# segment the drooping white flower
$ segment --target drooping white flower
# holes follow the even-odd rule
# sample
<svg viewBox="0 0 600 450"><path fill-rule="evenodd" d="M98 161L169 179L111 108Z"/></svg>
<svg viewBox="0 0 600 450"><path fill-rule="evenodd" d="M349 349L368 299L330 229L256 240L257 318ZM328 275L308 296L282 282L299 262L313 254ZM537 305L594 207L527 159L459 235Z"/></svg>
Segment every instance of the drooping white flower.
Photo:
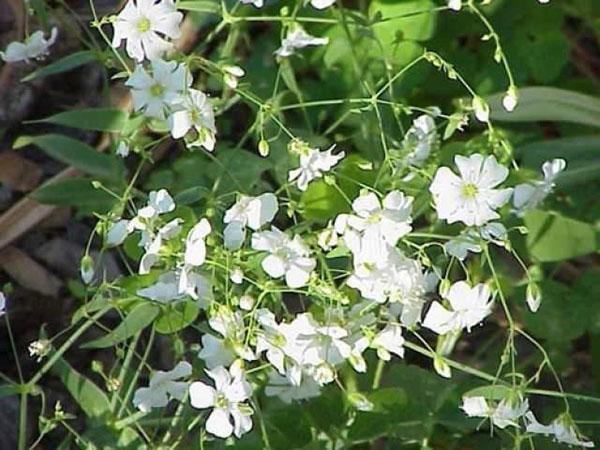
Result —
<svg viewBox="0 0 600 450"><path fill-rule="evenodd" d="M566 168L566 160L559 158L547 161L542 165L542 171L545 179L538 181L533 181L517 185L514 190L513 203L517 215L522 215L526 212L539 206L542 202L552 191L555 186L556 177Z"/></svg>
<svg viewBox="0 0 600 450"><path fill-rule="evenodd" d="M480 226L491 220L499 218L498 212L494 211L509 201L512 189L494 189L508 177L508 169L497 162L494 156L485 157L479 154L475 154L468 157L457 155L455 160L460 176L455 175L448 167L442 167L438 169L430 188L439 218L444 219L451 223L460 221L469 226L475 225Z"/></svg>
<svg viewBox="0 0 600 450"><path fill-rule="evenodd" d="M446 333L459 331L466 328L469 331L474 326L480 323L485 317L491 313L490 289L484 284L479 284L472 287L464 281L460 281L453 284L444 296L448 300L450 309L447 308L438 302L433 302L423 322L423 326L432 330L441 335Z"/></svg>
<svg viewBox="0 0 600 450"><path fill-rule="evenodd" d="M137 65L134 71L125 83L131 90L133 106L136 111L142 111L145 116L164 120L166 116L180 101L181 97L193 81L190 72L184 64L173 61L164 61L160 59L151 61L152 71L151 76L142 65Z"/></svg>
<svg viewBox="0 0 600 450"><path fill-rule="evenodd" d="M517 89L514 85L510 86L503 98L502 102L504 109L508 112L513 112L516 107L518 103L518 98L519 98Z"/></svg>
<svg viewBox="0 0 600 450"><path fill-rule="evenodd" d="M549 425L544 425L538 422L533 413L530 411L525 414L525 418L527 423L526 430L527 432L536 434L551 435L556 442L579 447L590 448L594 448L594 442L590 441L580 434L575 424L570 416L566 413L558 417Z"/></svg>
<svg viewBox="0 0 600 450"><path fill-rule="evenodd" d="M126 43L126 50L129 56L140 62L145 59L152 60L160 58L166 51L170 50L174 45L166 39L177 39L181 36L180 25L184 15L177 10L173 0L129 0L126 5L116 17L114 23L114 34L112 42L113 47L118 48L124 39Z"/></svg>
<svg viewBox="0 0 600 450"><path fill-rule="evenodd" d="M172 112L168 119L172 137L176 139L184 137L191 129L195 129L197 134L196 140L188 144L190 147L201 146L209 151L213 151L216 141L216 131L214 112L206 94L198 90L193 89L189 89L186 95L172 105Z"/></svg>
<svg viewBox="0 0 600 450"><path fill-rule="evenodd" d="M256 197L242 196L225 214L224 221L227 225L224 230L224 242L227 249L236 250L240 248L245 238L246 232L246 226L255 231L271 221L277 212L278 208L278 204L277 197L271 193L266 193Z"/></svg>
<svg viewBox="0 0 600 450"><path fill-rule="evenodd" d="M476 253L481 253L482 249L481 244L481 240L494 243L505 248L507 235L506 228L501 223L495 222L491 222L477 229L470 228L464 231L458 236L450 240L444 244L444 248L448 254L457 258L462 261L466 258L469 252Z"/></svg>
<svg viewBox="0 0 600 450"><path fill-rule="evenodd" d="M266 273L275 278L280 278L284 276L287 285L292 288L296 288L304 286L308 281L311 273L314 269L316 265L316 261L309 257L310 252L300 236L296 234L292 240L283 232L273 226L270 231L255 232L252 237L252 248L256 250L265 251L271 253L264 258L261 264Z"/></svg>
<svg viewBox="0 0 600 450"><path fill-rule="evenodd" d="M315 8L320 10L325 9L334 4L336 0L311 0L311 5Z"/></svg>
<svg viewBox="0 0 600 450"><path fill-rule="evenodd" d="M493 425L501 429L511 426L519 428L518 419L522 417L529 411L528 400L520 400L515 401L507 399L502 399L498 404L488 404L487 400L481 396L464 397L461 409L470 417L481 417L490 419Z"/></svg>
<svg viewBox="0 0 600 450"><path fill-rule="evenodd" d="M58 34L58 30L55 26L51 31L49 39L45 39L43 31L37 31L32 34L23 42L13 42L9 43L4 52L0 52L0 56L6 63L13 63L23 61L38 60L42 59L49 54L49 47L55 43Z"/></svg>
<svg viewBox="0 0 600 450"><path fill-rule="evenodd" d="M154 408L158 408L165 407L171 398L181 401L184 397L188 389L189 383L177 380L190 376L192 372L192 367L187 361L181 361L170 371L156 371L150 379L149 386L136 389L132 403L141 411L147 412Z"/></svg>
<svg viewBox="0 0 600 450"><path fill-rule="evenodd" d="M462 0L448 0L448 8L453 10L456 11L460 11L462 7Z"/></svg>
<svg viewBox="0 0 600 450"><path fill-rule="evenodd" d="M408 164L419 167L422 166L425 161L429 156L431 152L439 143L439 137L434 119L430 115L424 114L415 119L412 125L406 133L403 140L403 147L409 151L406 160Z"/></svg>
<svg viewBox="0 0 600 450"><path fill-rule="evenodd" d="M210 224L206 218L203 218L191 229L187 236L184 258L185 264L196 267L201 265L204 263L206 256L206 249L205 238L210 234L211 230Z"/></svg>
<svg viewBox="0 0 600 450"><path fill-rule="evenodd" d="M304 48L308 46L319 46L328 44L329 40L328 38L321 38L310 35L304 29L298 25L296 25L288 30L286 37L282 41L281 47L274 52L280 58L288 57L295 53L296 50Z"/></svg>
<svg viewBox="0 0 600 450"><path fill-rule="evenodd" d="M488 104L482 97L478 96L474 96L472 100L472 107L474 111L476 117L478 121L485 123L489 122L490 112L490 108Z"/></svg>
<svg viewBox="0 0 600 450"><path fill-rule="evenodd" d="M269 373L269 378L267 386L265 388L265 394L268 396L276 396L284 402L289 404L293 401L305 400L311 398L318 397L320 394L320 385L312 378L308 376L303 376L301 383L297 385L290 382L290 380L274 371Z"/></svg>
<svg viewBox="0 0 600 450"><path fill-rule="evenodd" d="M380 360L389 361L391 358L390 353L402 358L404 357L404 338L402 337L401 326L397 324L389 324L376 335L371 343L371 347L375 348L378 356Z"/></svg>
<svg viewBox="0 0 600 450"><path fill-rule="evenodd" d="M331 154L336 145L332 145L328 150L322 152L316 149L305 147L300 154L299 167L290 171L288 175L288 181L292 182L296 180L296 184L300 190L305 191L312 180L320 178L341 160L345 156L345 152L341 152L336 155Z"/></svg>
<svg viewBox="0 0 600 450"><path fill-rule="evenodd" d="M229 371L222 366L218 366L211 370L206 370L207 375L214 380L214 387L199 381L191 383L189 390L191 406L198 409L213 408L205 424L206 430L217 437L226 438L233 434L238 438L252 429L252 409L245 401L250 398L252 390L243 373L236 365L232 365Z"/></svg>

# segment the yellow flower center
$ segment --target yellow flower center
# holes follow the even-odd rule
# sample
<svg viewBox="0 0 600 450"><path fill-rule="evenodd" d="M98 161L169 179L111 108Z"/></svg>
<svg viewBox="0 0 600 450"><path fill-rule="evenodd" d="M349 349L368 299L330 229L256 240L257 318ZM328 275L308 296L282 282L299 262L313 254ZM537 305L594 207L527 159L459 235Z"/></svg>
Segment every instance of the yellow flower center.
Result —
<svg viewBox="0 0 600 450"><path fill-rule="evenodd" d="M478 190L477 186L471 183L467 183L469 184L465 184L462 186L462 190L461 192L463 197L469 198L473 198L478 194Z"/></svg>
<svg viewBox="0 0 600 450"><path fill-rule="evenodd" d="M151 23L149 19L144 17L137 22L137 29L140 33L144 33L150 30L151 26Z"/></svg>
<svg viewBox="0 0 600 450"><path fill-rule="evenodd" d="M164 87L161 85L157 83L150 88L150 92L152 96L156 97L160 97L163 95L164 91Z"/></svg>

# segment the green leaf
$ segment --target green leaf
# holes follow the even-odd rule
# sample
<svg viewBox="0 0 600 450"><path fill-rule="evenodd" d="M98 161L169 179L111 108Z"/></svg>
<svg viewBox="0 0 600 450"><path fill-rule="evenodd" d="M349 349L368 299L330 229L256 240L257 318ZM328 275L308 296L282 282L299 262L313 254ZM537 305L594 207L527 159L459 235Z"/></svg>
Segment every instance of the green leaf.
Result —
<svg viewBox="0 0 600 450"><path fill-rule="evenodd" d="M211 0L182 0L177 3L177 8L183 10L198 12L203 12L208 13L219 14L221 9L219 3Z"/></svg>
<svg viewBox="0 0 600 450"><path fill-rule="evenodd" d="M100 153L90 146L82 142L63 135L53 134L30 136L21 136L15 142L13 147L17 149L32 144L37 146L51 157L57 160L100 178L115 180L120 179L124 170L122 162L113 156Z"/></svg>
<svg viewBox="0 0 600 450"><path fill-rule="evenodd" d="M75 68L91 62L97 59L95 55L92 51L87 50L74 53L64 57L56 61L29 74L20 81L24 82L69 71Z"/></svg>
<svg viewBox="0 0 600 450"><path fill-rule="evenodd" d="M127 115L124 111L114 108L91 108L87 109L81 109L62 112L49 117L31 122L46 122L55 124L68 126L80 129L113 132L120 132L123 128L127 120Z"/></svg>
<svg viewBox="0 0 600 450"><path fill-rule="evenodd" d="M86 415L90 418L98 418L110 412L110 401L104 392L95 384L87 378L78 372L63 358L59 358L52 367L51 371L60 378L71 395Z"/></svg>
<svg viewBox="0 0 600 450"><path fill-rule="evenodd" d="M464 394L464 397L475 397L480 396L485 398L489 400L501 400L508 397L511 393L512 389L510 387L503 385L489 385L472 389Z"/></svg>
<svg viewBox="0 0 600 450"><path fill-rule="evenodd" d="M550 87L527 87L519 90L519 102L515 110L509 113L502 106L502 100L504 93L495 94L487 99L491 109L491 118L498 121L517 122L529 122L546 121L567 122L600 127L600 99L587 95L567 90Z"/></svg>
<svg viewBox="0 0 600 450"><path fill-rule="evenodd" d="M529 212L524 218L524 222L529 231L527 238L527 245L532 257L539 262L548 262L561 261L592 253L598 249L597 234L596 229L590 224L565 217L555 212L549 212L537 210Z"/></svg>
<svg viewBox="0 0 600 450"><path fill-rule="evenodd" d="M384 47L390 47L402 40L424 41L428 40L434 35L436 24L437 13L431 11L435 6L431 0L407 0L401 1L375 0L370 3L369 12L369 16L374 17L379 14L383 22L373 24L374 32Z"/></svg>
<svg viewBox="0 0 600 450"><path fill-rule="evenodd" d="M557 177L556 182L558 186L574 186L600 178L600 135L556 139L531 143L517 148L517 152L523 165L539 172L543 163L554 158L564 158L567 162L566 170Z"/></svg>
<svg viewBox="0 0 600 450"><path fill-rule="evenodd" d="M81 346L83 348L105 348L113 346L127 339L140 332L154 321L161 309L156 305L144 302L139 304L132 309L121 323L114 329L103 337L86 343Z"/></svg>
<svg viewBox="0 0 600 450"><path fill-rule="evenodd" d="M270 441L274 448L283 449L283 448L292 449L299 449L310 443L312 439L312 435L310 425L301 405L293 405L288 407L280 408L270 411L266 419L266 426Z"/></svg>
<svg viewBox="0 0 600 450"><path fill-rule="evenodd" d="M56 205L82 207L93 207L96 212L106 212L112 208L117 200L112 196L103 190L94 188L89 178L71 178L44 184L31 194L32 198L40 203Z"/></svg>
<svg viewBox="0 0 600 450"><path fill-rule="evenodd" d="M270 168L271 164L268 160L242 149L234 149L224 148L214 152L217 159L205 165L205 175L215 182L219 182L219 187L218 192L222 194L237 191L249 193L256 184L260 181L262 173Z"/></svg>
<svg viewBox="0 0 600 450"><path fill-rule="evenodd" d="M155 328L158 333L165 334L171 334L180 331L188 326L197 318L200 309L198 304L196 301L190 300L167 306L160 314L155 323Z"/></svg>

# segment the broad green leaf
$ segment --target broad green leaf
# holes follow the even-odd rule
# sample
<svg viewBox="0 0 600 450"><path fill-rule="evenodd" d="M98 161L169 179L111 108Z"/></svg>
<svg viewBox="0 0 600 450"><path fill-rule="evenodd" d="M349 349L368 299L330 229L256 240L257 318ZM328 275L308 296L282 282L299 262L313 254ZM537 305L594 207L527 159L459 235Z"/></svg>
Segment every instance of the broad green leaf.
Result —
<svg viewBox="0 0 600 450"><path fill-rule="evenodd" d="M188 326L197 318L200 309L198 303L192 300L176 303L178 304L169 305L164 309L162 310L155 323L155 328L158 333L165 334L171 334L180 331Z"/></svg>
<svg viewBox="0 0 600 450"><path fill-rule="evenodd" d="M516 149L524 166L540 171L543 163L554 158L564 158L567 162L566 170L559 175L556 181L559 186L573 186L600 178L600 135L587 136L564 138L530 143Z"/></svg>
<svg viewBox="0 0 600 450"><path fill-rule="evenodd" d="M512 390L510 387L503 385L489 385L487 386L482 386L471 390L465 393L463 397L475 397L480 396L490 400L501 400L508 397Z"/></svg>
<svg viewBox="0 0 600 450"><path fill-rule="evenodd" d="M124 170L122 162L113 156L100 153L92 147L82 142L63 135L55 134L45 134L47 135L29 136L21 136L15 142L13 147L17 149L32 144L40 148L51 157L57 160L100 178L115 180L120 179Z"/></svg>
<svg viewBox="0 0 600 450"><path fill-rule="evenodd" d="M102 416L110 411L110 401L104 392L94 383L78 372L63 358L59 358L56 363L52 366L52 372L60 378L71 395L86 415L90 418L97 418Z"/></svg>
<svg viewBox="0 0 600 450"><path fill-rule="evenodd" d="M64 57L54 62L31 73L22 79L24 82L69 71L75 68L91 62L97 59L93 52L88 50L87 50L74 53Z"/></svg>
<svg viewBox="0 0 600 450"><path fill-rule="evenodd" d="M127 339L140 332L154 321L161 309L156 305L144 302L139 304L131 310L120 324L114 329L103 337L86 343L81 346L83 348L104 348L113 346Z"/></svg>
<svg viewBox="0 0 600 450"><path fill-rule="evenodd" d="M425 41L431 38L435 31L437 13L431 11L436 7L431 0L406 0L400 1L378 0L370 1L369 14L372 18L379 14L382 21L373 25L374 32L384 47L392 46L396 43L404 40Z"/></svg>
<svg viewBox="0 0 600 450"><path fill-rule="evenodd" d="M177 8L183 10L208 13L219 14L221 9L219 3L211 0L182 0L177 3Z"/></svg>
<svg viewBox="0 0 600 450"><path fill-rule="evenodd" d="M590 224L565 217L555 212L550 212L535 210L527 214L524 218L525 224L529 231L527 238L527 245L532 257L539 262L548 262L561 261L595 252L598 248L597 233L595 228Z"/></svg>
<svg viewBox="0 0 600 450"><path fill-rule="evenodd" d="M37 120L31 122L47 122L55 124L63 125L81 129L114 132L118 132L122 130L127 120L127 114L122 110L115 108L89 108L85 109L72 110L59 113L43 119Z"/></svg>
<svg viewBox="0 0 600 450"><path fill-rule="evenodd" d="M286 407L273 410L269 412L266 418L266 426L270 441L274 448L279 448L300 449L312 441L312 435L310 425L305 414L302 406L296 404Z"/></svg>
<svg viewBox="0 0 600 450"><path fill-rule="evenodd" d="M567 122L600 127L600 99L595 97L567 90L550 87L527 87L519 90L519 102L515 110L509 113L502 106L503 93L495 94L487 99L491 109L491 118L498 121L517 122L529 122L546 121Z"/></svg>
<svg viewBox="0 0 600 450"><path fill-rule="evenodd" d="M81 207L93 207L96 212L105 212L111 209L117 200L112 196L103 190L94 188L90 179L84 178L71 178L44 184L31 194L32 198L40 203L57 205Z"/></svg>
<svg viewBox="0 0 600 450"><path fill-rule="evenodd" d="M536 313L531 312L524 306L523 319L527 328L535 337L552 341L568 341L578 338L587 331L591 321L591 306L594 299L588 295L577 295L568 285L551 280L545 280L541 283L542 299L540 307ZM525 299L520 300L524 303Z"/></svg>

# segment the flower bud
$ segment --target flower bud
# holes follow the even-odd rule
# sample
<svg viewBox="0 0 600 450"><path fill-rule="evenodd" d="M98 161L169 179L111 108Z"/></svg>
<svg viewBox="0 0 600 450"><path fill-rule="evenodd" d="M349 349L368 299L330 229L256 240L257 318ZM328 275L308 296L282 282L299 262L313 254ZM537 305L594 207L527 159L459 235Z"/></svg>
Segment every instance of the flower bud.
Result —
<svg viewBox="0 0 600 450"><path fill-rule="evenodd" d="M451 378L452 374L450 366L449 366L443 358L437 355L433 358L433 363L435 371L441 376L445 378Z"/></svg>
<svg viewBox="0 0 600 450"><path fill-rule="evenodd" d="M261 139L258 144L258 150L260 155L264 157L268 156L270 150L268 141Z"/></svg>
<svg viewBox="0 0 600 450"><path fill-rule="evenodd" d="M515 86L510 86L504 97L502 102L504 107L507 112L513 112L516 107L518 103L518 94L517 90Z"/></svg>
<svg viewBox="0 0 600 450"><path fill-rule="evenodd" d="M94 275L94 262L90 255L86 254L81 260L80 267L80 273L82 281L86 284L90 284L93 279Z"/></svg>
<svg viewBox="0 0 600 450"><path fill-rule="evenodd" d="M474 111L476 118L481 122L485 123L489 122L490 108L486 101L481 97L476 95L472 100L472 107Z"/></svg>
<svg viewBox="0 0 600 450"><path fill-rule="evenodd" d="M530 282L527 286L526 293L526 301L529 308L534 314L538 310L541 303L542 297L541 291L538 285L534 282Z"/></svg>
<svg viewBox="0 0 600 450"><path fill-rule="evenodd" d="M372 411L375 405L363 394L359 392L352 392L347 395L348 402L355 408L360 411L366 411L364 412Z"/></svg>

